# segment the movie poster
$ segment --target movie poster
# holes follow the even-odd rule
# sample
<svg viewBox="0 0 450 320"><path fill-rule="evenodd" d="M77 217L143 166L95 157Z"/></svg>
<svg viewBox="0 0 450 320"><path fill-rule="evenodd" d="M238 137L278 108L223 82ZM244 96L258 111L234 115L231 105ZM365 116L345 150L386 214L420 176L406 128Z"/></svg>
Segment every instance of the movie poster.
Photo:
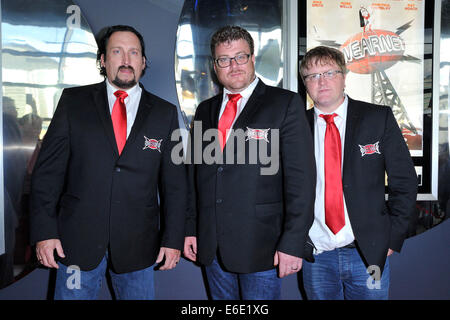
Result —
<svg viewBox="0 0 450 320"><path fill-rule="evenodd" d="M376 1L356 0L349 1L307 0L307 49L320 45L324 45L337 48L344 53L349 71L346 81L346 92L352 98L382 105L388 105L392 108L409 148L412 156L423 156L423 126L424 94L423 86L424 76L424 0L380 0Z"/></svg>

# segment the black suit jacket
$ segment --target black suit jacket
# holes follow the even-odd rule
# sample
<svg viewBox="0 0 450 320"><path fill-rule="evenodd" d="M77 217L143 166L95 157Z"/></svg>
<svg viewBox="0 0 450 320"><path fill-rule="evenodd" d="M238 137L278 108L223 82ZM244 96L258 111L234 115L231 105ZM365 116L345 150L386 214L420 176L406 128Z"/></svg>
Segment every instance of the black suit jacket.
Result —
<svg viewBox="0 0 450 320"><path fill-rule="evenodd" d="M252 129L269 129L266 143L264 139L256 140L248 137L244 139L245 152L237 152L237 143L229 151L231 136L224 151L223 160L232 153L236 163L212 164L200 163L189 165L189 179L191 195L190 208L186 225L187 236L197 236L197 256L199 263L210 265L218 251L225 268L231 272L246 273L257 272L273 268L275 250L299 257L303 257L303 251L308 231L313 221L313 210L315 187L315 166L311 134L306 120L304 106L298 94L278 88L267 86L260 80L249 100L234 124L233 130L240 129L247 134L256 132ZM209 129L216 129L222 100L222 93L198 105L194 120L199 123L191 129L190 152L199 154L208 153L210 142L197 143L202 141L201 136ZM279 168L274 175L261 175L261 168L271 167L259 159L252 162L249 150L257 140L260 148L265 147L269 149L279 142L279 152L275 150L271 151L279 162ZM238 159L244 160L245 164L237 164ZM277 135L279 129L279 139L271 139ZM193 154L188 155L188 159L194 159Z"/></svg>
<svg viewBox="0 0 450 320"><path fill-rule="evenodd" d="M113 268L117 273L129 272L148 267L154 263L160 246L181 249L184 241L184 224L186 205L186 172L183 165L175 166L171 160L171 151L175 143L171 141L171 134L178 126L176 107L143 89L135 121L120 157L117 150L107 98L106 83L102 83L64 90L53 118L45 137L32 177L31 208L31 242L55 238L60 238L66 258L61 263L78 265L82 270L90 270L96 267L109 248ZM160 235L159 230L160 208L158 204L158 189L165 228ZM146 138L161 141L160 147L145 148Z"/></svg>
<svg viewBox="0 0 450 320"><path fill-rule="evenodd" d="M348 107L346 123L343 169L343 190L351 226L363 259L367 266L374 265L383 270L387 253L389 248L399 252L406 237L409 223L414 211L417 192L417 177L409 151L392 112L391 108L367 103L348 98ZM378 152L363 154L360 146L374 145L378 143ZM310 109L306 113L314 134L314 110ZM385 171L388 177L388 202L385 201Z"/></svg>

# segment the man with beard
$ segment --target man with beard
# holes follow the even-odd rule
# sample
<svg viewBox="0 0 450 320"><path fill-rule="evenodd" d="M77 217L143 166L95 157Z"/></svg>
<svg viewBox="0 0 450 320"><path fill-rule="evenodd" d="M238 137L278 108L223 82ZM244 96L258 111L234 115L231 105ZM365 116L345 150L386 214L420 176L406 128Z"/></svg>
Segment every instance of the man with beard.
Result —
<svg viewBox="0 0 450 320"><path fill-rule="evenodd" d="M138 82L147 67L143 37L133 28L128 26L114 26L106 29L98 43L99 47L97 57L100 67L100 73L107 78L101 83L64 90L42 145L32 178L31 205L31 240L36 246L36 255L42 265L57 269L55 299L95 299L107 268L110 274L116 297L120 299L154 299L153 264L160 263L160 271L174 268L180 257L180 250L183 246L186 199L186 179L184 166L173 164L170 157L174 143L170 138L172 133L178 126L176 107L148 92ZM160 209L158 203L158 190L161 204L161 218L164 222L164 230L159 230Z"/></svg>
<svg viewBox="0 0 450 320"><path fill-rule="evenodd" d="M216 31L211 39L211 52L217 78L223 86L223 92L201 103L197 108L191 133L191 148L187 150L193 155L198 152L195 146L206 132L217 129L216 155L224 160L212 164L205 160L188 166L188 175L190 198L187 216L184 255L189 259L204 265L211 296L215 300L275 300L281 298L281 278L296 273L301 269L303 258L308 258L308 251L305 251L308 231L313 221L315 174L312 139L306 119L304 106L298 94L264 84L255 74L255 61L254 42L249 32L238 26L226 26ZM264 148L271 147L271 157L279 162L279 169L266 174L261 170L268 167L261 159L253 162ZM246 141L241 145L234 133L246 130ZM203 140L199 154L206 154L209 143ZM230 156L245 159L245 164L228 160ZM259 139L262 131L267 133L265 139ZM280 148L272 151L275 145Z"/></svg>

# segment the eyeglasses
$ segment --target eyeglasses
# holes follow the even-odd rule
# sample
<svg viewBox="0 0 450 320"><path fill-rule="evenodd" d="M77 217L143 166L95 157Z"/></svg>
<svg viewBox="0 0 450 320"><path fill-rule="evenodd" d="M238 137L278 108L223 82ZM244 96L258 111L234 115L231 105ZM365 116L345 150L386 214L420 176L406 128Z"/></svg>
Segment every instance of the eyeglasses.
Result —
<svg viewBox="0 0 450 320"><path fill-rule="evenodd" d="M231 65L231 61L234 60L238 65L242 65L247 63L249 60L250 54L240 54L236 56L231 58L227 57L218 58L214 60L218 67L225 68Z"/></svg>
<svg viewBox="0 0 450 320"><path fill-rule="evenodd" d="M317 82L323 75L324 79L331 79L335 78L337 74L341 73L342 74L343 72L339 70L332 70L330 71L329 71L321 73L317 73L311 74L304 76L304 80L307 82Z"/></svg>

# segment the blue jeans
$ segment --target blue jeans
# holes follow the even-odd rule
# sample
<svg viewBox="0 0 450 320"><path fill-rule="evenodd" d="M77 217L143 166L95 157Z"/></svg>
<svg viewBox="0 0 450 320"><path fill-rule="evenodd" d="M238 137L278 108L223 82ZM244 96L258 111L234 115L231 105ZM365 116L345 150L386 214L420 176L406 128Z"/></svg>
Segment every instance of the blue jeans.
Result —
<svg viewBox="0 0 450 320"><path fill-rule="evenodd" d="M205 267L208 282L212 299L217 300L247 300L279 300L281 296L281 280L277 275L277 271L275 268L267 271L243 274L244 273L234 273L225 271L215 257L212 264Z"/></svg>
<svg viewBox="0 0 450 320"><path fill-rule="evenodd" d="M304 286L308 299L313 300L387 300L389 292L389 261L387 260L380 280L379 276L379 272L374 275L377 281L370 277L366 267L363 262L356 248L338 248L331 251L326 251L314 256L316 262L312 263L303 260L303 278Z"/></svg>
<svg viewBox="0 0 450 320"><path fill-rule="evenodd" d="M59 269L57 271L54 300L92 300L97 299L105 273L108 268L107 263L107 253L98 266L94 269L90 271L82 271L75 266L68 267L58 262ZM120 300L154 300L154 273L153 266L133 272L118 274L109 269L109 271L116 298Z"/></svg>

